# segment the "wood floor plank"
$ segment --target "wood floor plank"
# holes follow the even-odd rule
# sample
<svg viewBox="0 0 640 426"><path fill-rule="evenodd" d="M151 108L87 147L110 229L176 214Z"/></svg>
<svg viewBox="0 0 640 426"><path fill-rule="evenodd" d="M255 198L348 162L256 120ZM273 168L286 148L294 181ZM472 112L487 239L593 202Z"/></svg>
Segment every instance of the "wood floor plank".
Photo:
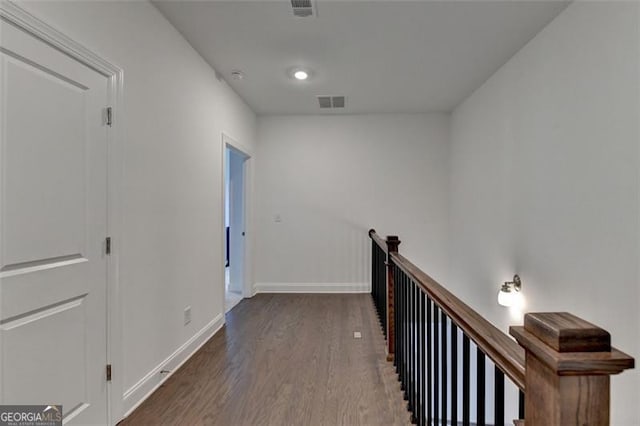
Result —
<svg viewBox="0 0 640 426"><path fill-rule="evenodd" d="M370 296L366 294L260 294L241 302L227 314L225 327L212 338L160 388L120 425L242 425L405 425L411 423L391 364L385 360L385 343ZM354 330L362 333L362 339L353 339Z"/></svg>

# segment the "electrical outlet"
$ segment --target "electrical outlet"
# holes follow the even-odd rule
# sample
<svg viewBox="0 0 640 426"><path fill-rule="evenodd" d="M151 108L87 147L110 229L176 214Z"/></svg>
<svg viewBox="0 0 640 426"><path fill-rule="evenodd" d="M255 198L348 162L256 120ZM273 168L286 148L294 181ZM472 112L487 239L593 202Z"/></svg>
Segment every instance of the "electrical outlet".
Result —
<svg viewBox="0 0 640 426"><path fill-rule="evenodd" d="M191 306L187 306L184 310L184 324L185 326L189 324L191 321L192 317L191 310Z"/></svg>

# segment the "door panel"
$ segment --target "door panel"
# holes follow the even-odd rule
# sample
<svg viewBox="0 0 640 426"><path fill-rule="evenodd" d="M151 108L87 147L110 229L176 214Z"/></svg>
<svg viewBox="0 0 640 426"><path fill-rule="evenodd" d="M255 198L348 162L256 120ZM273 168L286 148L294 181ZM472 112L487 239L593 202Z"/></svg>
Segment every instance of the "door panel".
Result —
<svg viewBox="0 0 640 426"><path fill-rule="evenodd" d="M86 160L86 125L76 118L87 116L86 105L87 91L57 77L8 56L5 67L5 77L7 82L5 115L7 123L4 170L8 185L5 186L3 209L4 225L4 252L2 270L21 268L25 262L49 263L63 256L82 257L85 250L86 200L85 188Z"/></svg>
<svg viewBox="0 0 640 426"><path fill-rule="evenodd" d="M84 355L86 340L84 326L87 322L86 315L86 296L80 297L39 311L3 324L4 344L9 348L16 348L5 352L6 359L4 361L7 366L21 366L21 368L6 368L3 380L12 386L10 393L16 400L29 401L36 403L50 400L53 394L56 402L63 405L64 412L68 412L80 403L88 400L87 383L83 380L87 366L87 361ZM46 371L45 381L40 375L24 374L25 367L30 371ZM48 344L43 348L43 336L56 336L54 344Z"/></svg>
<svg viewBox="0 0 640 426"><path fill-rule="evenodd" d="M106 342L106 289L107 259L103 249L107 233L107 131L103 111L106 106L109 83L107 78L10 24L0 20L0 129L0 349L0 404L62 404L65 422L71 424L103 424L107 423Z"/></svg>

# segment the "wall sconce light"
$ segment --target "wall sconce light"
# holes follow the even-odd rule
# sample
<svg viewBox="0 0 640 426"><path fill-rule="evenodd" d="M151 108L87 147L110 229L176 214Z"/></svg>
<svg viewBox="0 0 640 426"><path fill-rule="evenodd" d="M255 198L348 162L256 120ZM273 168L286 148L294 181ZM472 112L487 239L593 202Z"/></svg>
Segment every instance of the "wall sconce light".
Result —
<svg viewBox="0 0 640 426"><path fill-rule="evenodd" d="M514 275L513 280L514 281L506 282L502 285L498 294L498 304L507 307L518 306L521 302L522 297L521 293L521 289L522 285L520 277L518 275Z"/></svg>

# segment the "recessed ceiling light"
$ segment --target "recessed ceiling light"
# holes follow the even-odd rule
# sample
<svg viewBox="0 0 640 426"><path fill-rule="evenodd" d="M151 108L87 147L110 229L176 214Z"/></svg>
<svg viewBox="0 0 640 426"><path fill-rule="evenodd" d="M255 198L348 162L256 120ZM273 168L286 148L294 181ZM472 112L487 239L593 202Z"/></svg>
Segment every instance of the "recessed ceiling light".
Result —
<svg viewBox="0 0 640 426"><path fill-rule="evenodd" d="M231 75L234 80L242 80L244 77L244 75L242 71L238 70L235 70L231 72Z"/></svg>
<svg viewBox="0 0 640 426"><path fill-rule="evenodd" d="M309 76L309 75L306 71L302 70L296 70L293 74L294 78L295 78L298 80L306 80Z"/></svg>

